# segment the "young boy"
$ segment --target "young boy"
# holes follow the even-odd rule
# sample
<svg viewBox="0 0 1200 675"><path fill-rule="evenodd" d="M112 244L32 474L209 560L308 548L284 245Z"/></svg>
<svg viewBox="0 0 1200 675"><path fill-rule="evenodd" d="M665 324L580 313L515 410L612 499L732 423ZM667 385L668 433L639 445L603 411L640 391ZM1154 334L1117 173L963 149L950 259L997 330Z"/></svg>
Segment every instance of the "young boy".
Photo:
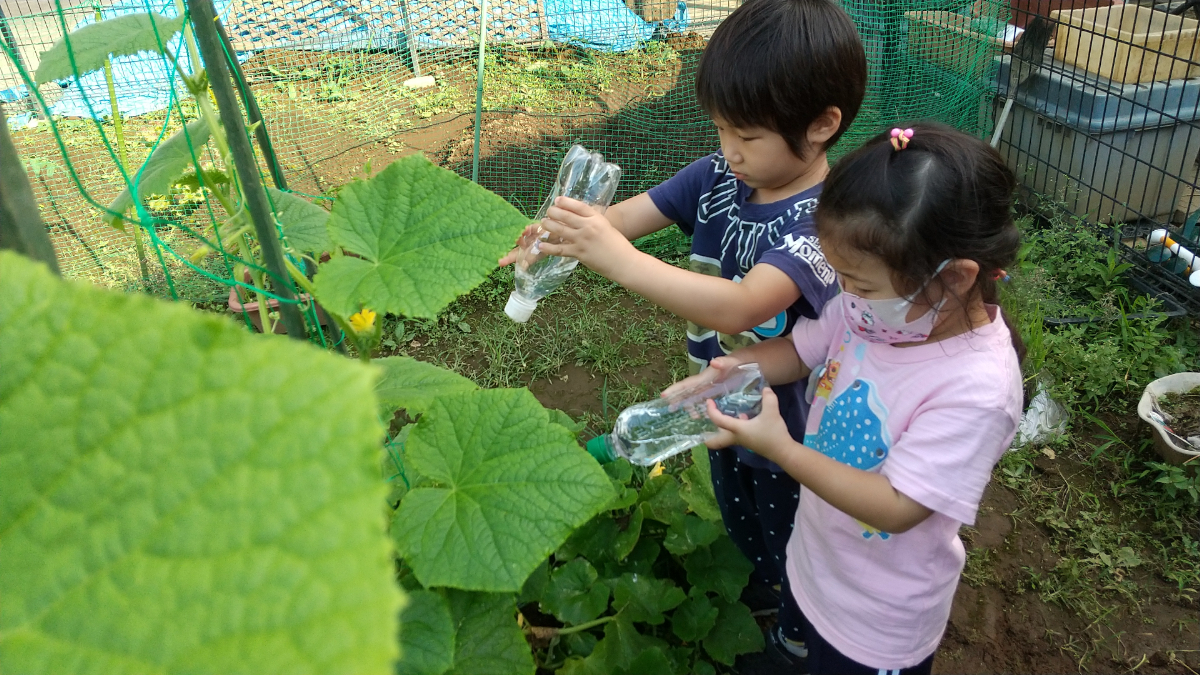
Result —
<svg viewBox="0 0 1200 675"><path fill-rule="evenodd" d="M541 248L547 253L578 258L587 267L688 320L688 354L696 373L712 359L759 340L788 334L798 317L817 318L825 302L837 292L835 275L818 246L812 218L828 166L826 153L856 117L867 81L865 54L852 20L831 0L748 0L717 27L701 59L696 82L697 99L716 124L722 149L689 165L663 184L612 207L602 215L581 202L560 197L542 226L553 235ZM710 451L713 485L729 535L757 569L754 581L768 588L787 583L783 560L798 504L799 485L774 464L740 447L734 453ZM674 223L692 237L691 271L680 269L637 250L630 242ZM807 410L801 388L787 386L776 390L784 418L796 439L803 439ZM803 655L799 625L783 610L771 642L797 656ZM499 263L510 264L516 258L512 252Z"/></svg>

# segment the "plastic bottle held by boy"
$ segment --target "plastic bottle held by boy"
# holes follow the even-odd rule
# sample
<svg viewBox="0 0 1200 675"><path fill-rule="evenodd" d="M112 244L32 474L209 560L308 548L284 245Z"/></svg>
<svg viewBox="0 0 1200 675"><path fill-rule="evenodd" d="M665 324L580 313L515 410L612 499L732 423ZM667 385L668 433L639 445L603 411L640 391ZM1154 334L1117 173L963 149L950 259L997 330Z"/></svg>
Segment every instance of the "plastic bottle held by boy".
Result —
<svg viewBox="0 0 1200 675"><path fill-rule="evenodd" d="M725 415L754 417L760 414L764 379L757 364L751 363L740 366L723 380L680 392L668 398L662 398L633 405L621 412L610 434L596 437L587 443L587 451L603 464L622 456L635 465L649 466L701 444L719 429L709 420L705 402L711 398Z"/></svg>
<svg viewBox="0 0 1200 675"><path fill-rule="evenodd" d="M529 319L539 300L547 296L561 285L579 263L576 259L545 254L540 251L540 242L548 240L550 235L539 227L535 235L521 239L514 268L515 290L511 293L505 308L506 313L514 322L523 323ZM602 154L590 152L579 145L574 145L566 154L554 185L536 217L536 222L541 223L557 197L563 196L583 201L602 213L611 203L621 175L620 166L604 161Z"/></svg>

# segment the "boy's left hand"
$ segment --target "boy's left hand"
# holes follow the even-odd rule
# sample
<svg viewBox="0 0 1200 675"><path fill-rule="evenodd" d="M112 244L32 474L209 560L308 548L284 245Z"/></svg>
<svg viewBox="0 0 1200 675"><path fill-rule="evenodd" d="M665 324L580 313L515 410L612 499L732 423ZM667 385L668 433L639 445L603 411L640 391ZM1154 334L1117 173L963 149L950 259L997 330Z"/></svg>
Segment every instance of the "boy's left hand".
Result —
<svg viewBox="0 0 1200 675"><path fill-rule="evenodd" d="M737 418L726 415L718 410L714 401L708 400L707 405L708 415L720 431L705 442L708 447L718 449L737 444L747 448L759 455L772 460L791 438L789 430L779 411L778 400L772 389L768 387L763 389L762 408L761 413L753 419Z"/></svg>
<svg viewBox="0 0 1200 675"><path fill-rule="evenodd" d="M605 216L584 202L560 196L547 212L547 217L542 223L542 228L553 235L550 240L541 244L540 249L549 254L576 258L590 269L608 278L627 256L637 251L622 233L615 229Z"/></svg>

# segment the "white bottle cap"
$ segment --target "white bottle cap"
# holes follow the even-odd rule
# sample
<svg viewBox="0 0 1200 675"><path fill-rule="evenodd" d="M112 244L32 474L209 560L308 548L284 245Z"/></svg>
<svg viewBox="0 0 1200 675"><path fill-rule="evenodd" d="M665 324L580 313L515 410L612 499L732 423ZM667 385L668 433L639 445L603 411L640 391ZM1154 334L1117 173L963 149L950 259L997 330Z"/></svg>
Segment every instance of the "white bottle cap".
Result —
<svg viewBox="0 0 1200 675"><path fill-rule="evenodd" d="M520 323L524 323L528 321L538 304L537 300L532 300L528 299L514 291L510 295L505 307L505 313L515 322Z"/></svg>

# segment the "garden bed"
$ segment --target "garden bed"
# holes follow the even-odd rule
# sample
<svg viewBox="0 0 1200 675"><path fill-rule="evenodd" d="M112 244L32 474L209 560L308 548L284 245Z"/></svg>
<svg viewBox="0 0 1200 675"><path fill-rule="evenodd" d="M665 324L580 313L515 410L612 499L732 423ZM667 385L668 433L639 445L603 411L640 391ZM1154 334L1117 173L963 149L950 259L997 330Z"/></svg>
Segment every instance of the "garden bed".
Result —
<svg viewBox="0 0 1200 675"><path fill-rule="evenodd" d="M997 468L974 527L963 530L969 558L935 667L935 673L1064 672L1125 673L1135 667L1141 672L1186 674L1199 669L1200 553L1194 535L1200 524L1194 504L1163 499L1148 463L1157 459L1132 408L1126 412L1104 415L1102 421L1078 423L1066 441L1009 452ZM621 407L651 397L685 372L684 322L580 268L561 291L543 301L527 326L514 325L501 311L511 284L511 274L503 270L456 304L441 321L406 325L403 341L385 349L446 365L488 386L528 386L545 405L560 408L587 424L583 437L608 430ZM686 250L686 241L670 233L657 252L667 258ZM680 459L666 470L677 473L687 462Z"/></svg>

